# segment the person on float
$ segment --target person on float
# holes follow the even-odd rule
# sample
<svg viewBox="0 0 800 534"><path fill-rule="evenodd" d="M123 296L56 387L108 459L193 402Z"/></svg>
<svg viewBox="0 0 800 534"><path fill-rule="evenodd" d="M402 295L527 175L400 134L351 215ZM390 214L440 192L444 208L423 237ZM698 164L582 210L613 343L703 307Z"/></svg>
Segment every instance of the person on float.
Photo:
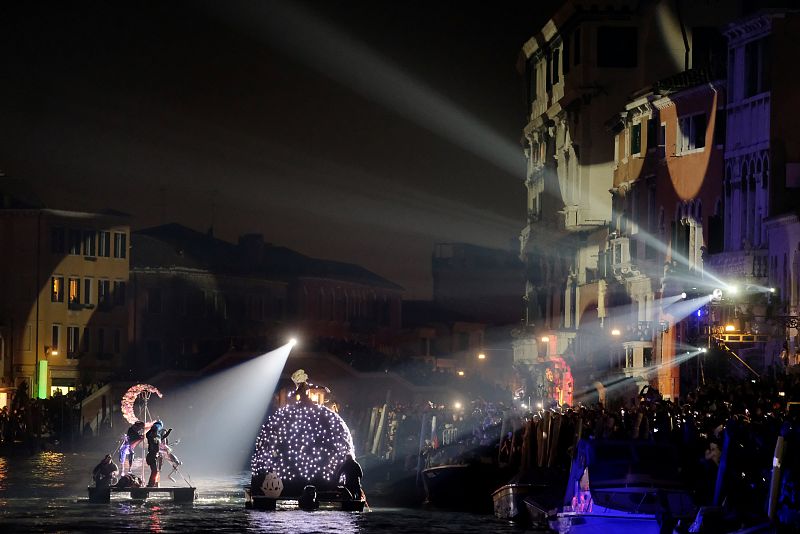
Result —
<svg viewBox="0 0 800 534"><path fill-rule="evenodd" d="M362 498L363 491L361 485L361 479L363 476L363 470L359 463L354 459L352 454L347 454L344 462L337 471L335 479L337 480L344 475L345 479L344 487L350 492L353 499L358 499Z"/></svg>
<svg viewBox="0 0 800 534"><path fill-rule="evenodd" d="M162 460L161 453L161 446L162 440L166 439L172 430L171 428L165 431L162 420L156 420L146 434L148 449L146 461L151 470L150 477L148 481L147 487L158 487L160 479L160 472Z"/></svg>
<svg viewBox="0 0 800 534"><path fill-rule="evenodd" d="M126 433L123 437L123 442L119 450L119 458L122 468L122 472L124 475L125 462L127 456L129 471L132 466L133 460L135 455L134 450L136 446L143 442L145 438L145 423L141 421L137 421L129 427Z"/></svg>
<svg viewBox="0 0 800 534"><path fill-rule="evenodd" d="M110 454L106 454L99 464L93 469L93 477L96 487L101 488L110 487L114 482L115 474L118 470L118 466L114 463Z"/></svg>

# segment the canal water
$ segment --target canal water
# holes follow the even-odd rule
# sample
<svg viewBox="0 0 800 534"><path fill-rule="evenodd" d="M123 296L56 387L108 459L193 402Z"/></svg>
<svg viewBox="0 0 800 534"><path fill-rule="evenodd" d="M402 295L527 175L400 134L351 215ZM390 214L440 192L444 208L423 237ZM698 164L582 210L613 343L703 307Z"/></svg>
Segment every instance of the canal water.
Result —
<svg viewBox="0 0 800 534"><path fill-rule="evenodd" d="M524 530L490 516L421 509L373 507L370 512L354 513L335 511L304 512L296 510L265 512L245 510L242 486L249 477L245 473L235 476L215 478L196 477L192 480L198 489L198 500L192 505L175 505L167 497L150 499L144 502L114 497L110 505L96 505L87 503L86 492L92 468L100 460L97 455L50 452L43 452L29 456L0 456L0 532L87 532L128 533L132 532L175 533L212 530L217 533L238 532L301 533L334 533L338 534L399 532L408 533L508 533L521 534Z"/></svg>

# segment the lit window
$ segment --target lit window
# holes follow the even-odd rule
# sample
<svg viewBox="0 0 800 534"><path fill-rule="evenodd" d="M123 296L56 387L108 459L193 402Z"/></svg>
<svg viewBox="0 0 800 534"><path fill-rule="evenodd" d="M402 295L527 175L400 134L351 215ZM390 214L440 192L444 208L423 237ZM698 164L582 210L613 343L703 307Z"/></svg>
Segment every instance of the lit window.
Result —
<svg viewBox="0 0 800 534"><path fill-rule="evenodd" d="M68 283L69 283L68 292L68 300L69 304L80 304L80 279L74 278L69 278Z"/></svg>
<svg viewBox="0 0 800 534"><path fill-rule="evenodd" d="M64 277L51 277L51 302L64 302Z"/></svg>

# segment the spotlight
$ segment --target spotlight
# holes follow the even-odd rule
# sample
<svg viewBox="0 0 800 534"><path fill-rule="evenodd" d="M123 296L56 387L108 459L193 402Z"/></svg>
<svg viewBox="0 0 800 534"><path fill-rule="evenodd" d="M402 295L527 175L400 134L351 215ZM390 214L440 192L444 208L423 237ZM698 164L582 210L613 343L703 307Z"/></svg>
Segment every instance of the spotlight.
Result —
<svg viewBox="0 0 800 534"><path fill-rule="evenodd" d="M542 336L541 338L541 342L546 343L548 343L550 340L548 336Z"/></svg>
<svg viewBox="0 0 800 534"><path fill-rule="evenodd" d="M478 359L481 360L485 360L486 358L486 354L484 353L479 353L477 356Z"/></svg>
<svg viewBox="0 0 800 534"><path fill-rule="evenodd" d="M290 346L293 347L298 343L298 340L295 338L290 338L289 343Z"/></svg>
<svg viewBox="0 0 800 534"><path fill-rule="evenodd" d="M723 293L721 289L717 288L712 291L711 297L712 295L712 300L718 301L722 299L723 295Z"/></svg>
<svg viewBox="0 0 800 534"><path fill-rule="evenodd" d="M537 404L537 408L540 409L544 408L543 407L543 403L542 402L538 402Z"/></svg>
<svg viewBox="0 0 800 534"><path fill-rule="evenodd" d="M453 406L455 408L453 409L460 410L462 406L463 405L459 402L455 402Z"/></svg>
<svg viewBox="0 0 800 534"><path fill-rule="evenodd" d="M738 287L734 286L729 286L728 288L728 292L731 294L736 294L738 291Z"/></svg>
<svg viewBox="0 0 800 534"><path fill-rule="evenodd" d="M769 290L770 293L774 293L776 292L776 288L772 287L770 287Z"/></svg>
<svg viewBox="0 0 800 534"><path fill-rule="evenodd" d="M731 324L727 324L724 329L725 329L726 332L732 332L736 331L736 329L735 325Z"/></svg>
<svg viewBox="0 0 800 534"><path fill-rule="evenodd" d="M686 292L682 292L680 295L681 299L685 299L687 298L687 294Z"/></svg>
<svg viewBox="0 0 800 534"><path fill-rule="evenodd" d="M463 377L465 374L466 373L462 370L458 370L457 373L457 375Z"/></svg>
<svg viewBox="0 0 800 534"><path fill-rule="evenodd" d="M700 352L703 353L707 352L707 348L704 347L699 349Z"/></svg>
<svg viewBox="0 0 800 534"><path fill-rule="evenodd" d="M611 335L617 337L621 335L621 333L619 329L615 328L611 330Z"/></svg>

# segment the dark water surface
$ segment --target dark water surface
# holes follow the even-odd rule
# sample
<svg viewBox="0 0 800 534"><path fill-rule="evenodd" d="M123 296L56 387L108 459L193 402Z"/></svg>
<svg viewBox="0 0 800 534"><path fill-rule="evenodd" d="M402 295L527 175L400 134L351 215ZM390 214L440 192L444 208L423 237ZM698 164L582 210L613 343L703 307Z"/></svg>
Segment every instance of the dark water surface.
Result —
<svg viewBox="0 0 800 534"><path fill-rule="evenodd" d="M0 532L110 532L149 532L158 533L212 531L220 533L238 532L303 533L377 533L381 532L432 533L512 533L521 534L522 530L490 516L407 508L372 508L372 512L356 513L333 511L304 512L296 510L265 512L245 510L242 487L247 475L213 478L194 477L193 481L198 489L198 500L192 505L173 504L167 495L142 501L131 501L125 494L113 497L110 505L88 504L86 492L92 467L100 460L98 456L67 453L44 452L30 456L0 457ZM162 480L162 485L172 485L168 480Z"/></svg>

